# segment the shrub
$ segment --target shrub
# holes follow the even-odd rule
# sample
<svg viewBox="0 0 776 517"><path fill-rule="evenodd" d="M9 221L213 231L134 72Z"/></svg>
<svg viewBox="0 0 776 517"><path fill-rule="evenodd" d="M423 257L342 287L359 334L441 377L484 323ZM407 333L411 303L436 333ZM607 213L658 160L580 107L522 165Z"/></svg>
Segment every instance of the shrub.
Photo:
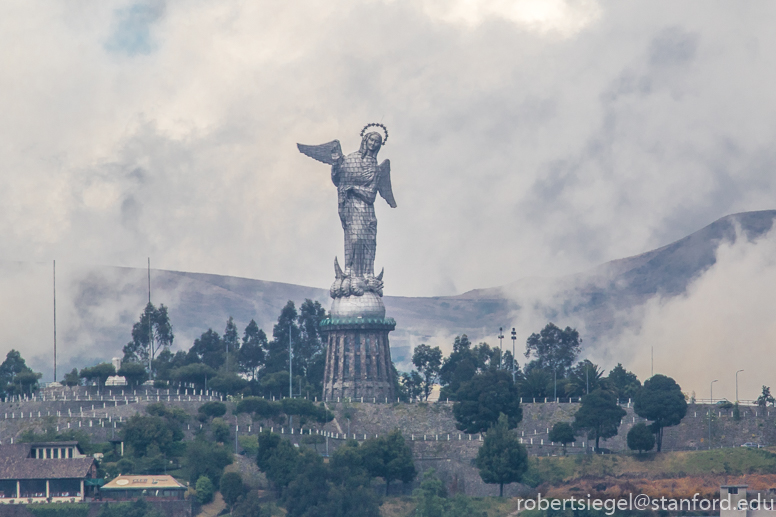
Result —
<svg viewBox="0 0 776 517"><path fill-rule="evenodd" d="M638 451L640 453L644 451L648 451L653 449L655 445L655 437L648 427L643 423L639 423L632 427L627 434L627 444L630 449Z"/></svg>
<svg viewBox="0 0 776 517"><path fill-rule="evenodd" d="M205 476L201 476L197 481L195 487L196 493L196 497L197 501L201 504L206 504L212 501L215 492L215 488L213 484L209 478Z"/></svg>
<svg viewBox="0 0 776 517"><path fill-rule="evenodd" d="M220 491L226 504L231 508L232 508L237 501L245 492L245 488L240 474L236 472L228 472L223 475L220 482Z"/></svg>
<svg viewBox="0 0 776 517"><path fill-rule="evenodd" d="M229 426L223 419L219 418L214 418L212 422L211 427L213 438L217 443L227 443L230 438L230 430Z"/></svg>
<svg viewBox="0 0 776 517"><path fill-rule="evenodd" d="M206 403L199 407L198 412L209 417L220 417L226 414L227 409L225 404L220 402L212 401Z"/></svg>
<svg viewBox="0 0 776 517"><path fill-rule="evenodd" d="M88 504L70 504L64 505L60 503L55 504L45 504L31 505L26 508L36 517L86 517L89 511L89 507Z"/></svg>
<svg viewBox="0 0 776 517"><path fill-rule="evenodd" d="M255 459L257 455L259 446L258 443L258 436L254 435L242 435L244 436L239 436L238 440L240 445L245 451L247 456L251 458ZM308 435L304 437L306 438L310 436L323 438L322 436L316 435Z"/></svg>
<svg viewBox="0 0 776 517"><path fill-rule="evenodd" d="M235 412L238 413L254 413L260 418L271 418L279 415L282 410L282 407L280 403L271 401L258 397L246 397L237 404Z"/></svg>

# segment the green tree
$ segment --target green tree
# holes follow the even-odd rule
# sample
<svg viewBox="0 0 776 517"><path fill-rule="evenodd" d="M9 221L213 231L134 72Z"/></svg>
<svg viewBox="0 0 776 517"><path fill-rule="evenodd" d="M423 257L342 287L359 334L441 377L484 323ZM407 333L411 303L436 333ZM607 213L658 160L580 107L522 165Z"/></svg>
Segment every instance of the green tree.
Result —
<svg viewBox="0 0 776 517"><path fill-rule="evenodd" d="M776 403L776 399L772 396L770 391L770 387L763 385L762 387L762 391L761 395L757 398L756 402L760 408L765 408L768 404L775 405Z"/></svg>
<svg viewBox="0 0 776 517"><path fill-rule="evenodd" d="M300 455L299 450L286 440L281 440L271 453L267 462L266 476L273 483L280 494L282 494L284 489L297 477L297 467ZM260 445L260 454L261 452L261 443Z"/></svg>
<svg viewBox="0 0 776 517"><path fill-rule="evenodd" d="M470 434L479 433L486 430L497 422L501 413L507 416L509 428L515 428L522 419L522 409L519 402L518 390L512 380L511 372L492 369L476 375L469 381L462 383L456 395L457 400L453 407L453 412L458 429Z"/></svg>
<svg viewBox="0 0 776 517"><path fill-rule="evenodd" d="M672 378L658 374L645 381L643 386L636 395L634 402L634 411L641 417L651 421L650 428L656 436L657 450L659 453L662 448L663 428L678 425L687 412L687 403L679 385Z"/></svg>
<svg viewBox="0 0 776 517"><path fill-rule="evenodd" d="M73 368L71 372L64 375L63 381L64 386L79 386L81 383L78 372L77 368Z"/></svg>
<svg viewBox="0 0 776 517"><path fill-rule="evenodd" d="M163 517L163 514L154 508L143 499L141 498L133 502L107 504L101 505L100 510L99 517Z"/></svg>
<svg viewBox="0 0 776 517"><path fill-rule="evenodd" d="M627 434L627 444L629 449L638 451L639 453L651 450L655 445L655 436L645 423L639 423L632 427Z"/></svg>
<svg viewBox="0 0 776 517"><path fill-rule="evenodd" d="M149 302L140 316L139 321L134 324L131 332L132 340L123 349L124 357L122 362L140 362L148 365L150 355L152 362L158 352L173 345L174 336L167 309L163 304L157 308Z"/></svg>
<svg viewBox="0 0 776 517"><path fill-rule="evenodd" d="M314 510L320 510L326 504L330 490L327 470L320 455L307 448L301 448L296 463L296 475L283 493L283 498L289 516L294 517L318 513Z"/></svg>
<svg viewBox="0 0 776 517"><path fill-rule="evenodd" d="M425 344L421 344L415 348L412 358L413 363L424 378L423 383L423 390L424 398L428 400L432 387L440 371L442 360L442 353L439 347L432 348Z"/></svg>
<svg viewBox="0 0 776 517"><path fill-rule="evenodd" d="M609 388L614 391L619 400L631 399L635 397L641 387L641 383L635 374L625 369L619 362L616 367L609 372L608 379Z"/></svg>
<svg viewBox="0 0 776 517"><path fill-rule="evenodd" d="M222 370L214 377L208 381L209 388L219 393L232 395L239 393L248 386L249 382L235 373L231 372L225 372Z"/></svg>
<svg viewBox="0 0 776 517"><path fill-rule="evenodd" d="M13 349L8 352L5 361L0 366L0 395L11 394L31 393L36 387L38 379L41 377L29 368L19 352Z"/></svg>
<svg viewBox="0 0 776 517"><path fill-rule="evenodd" d="M508 416L502 413L499 417L497 423L489 429L476 457L475 464L479 470L481 478L486 483L500 485L500 497L503 497L503 490L504 484L519 482L527 469L528 463L528 456L525 448L514 434L510 432Z"/></svg>
<svg viewBox="0 0 776 517"><path fill-rule="evenodd" d="M238 500L232 511L232 517L271 517L271 511L267 508L263 507L256 491L255 490L251 490Z"/></svg>
<svg viewBox="0 0 776 517"><path fill-rule="evenodd" d="M116 375L116 372L113 364L107 362L98 364L92 367L85 368L80 371L79 376L85 379L96 382L100 389L104 386L108 377Z"/></svg>
<svg viewBox="0 0 776 517"><path fill-rule="evenodd" d="M32 370L28 369L17 374L13 382L13 386L18 387L17 393L24 394L31 396L33 391L37 390L38 386L38 382L42 375L41 373L33 372Z"/></svg>
<svg viewBox="0 0 776 517"><path fill-rule="evenodd" d="M568 381L565 385L565 395L571 397L579 397L600 388L608 389L607 379L603 377L604 370L590 361L586 359L580 362L568 371Z"/></svg>
<svg viewBox="0 0 776 517"><path fill-rule="evenodd" d="M258 442L259 442L257 458L256 459L259 469L265 472L269 469L269 461L271 456L279 445L281 441L281 436L266 430L259 434Z"/></svg>
<svg viewBox="0 0 776 517"><path fill-rule="evenodd" d="M220 417L225 415L227 411L227 407L224 403L216 401L211 401L201 405L198 409L198 413L199 413L211 418L214 417Z"/></svg>
<svg viewBox="0 0 776 517"><path fill-rule="evenodd" d="M168 423L171 426L180 428L182 424L189 420L189 414L182 408L173 406L168 407L164 403L159 402L147 405L145 410L148 415L160 417L164 418Z"/></svg>
<svg viewBox="0 0 776 517"><path fill-rule="evenodd" d="M455 399L455 395L462 382L470 379L478 372L478 358L471 348L471 344L466 333L455 338L453 345L453 350L449 356L445 358L439 372L439 376L440 382L443 387L440 396L443 398Z"/></svg>
<svg viewBox="0 0 776 517"><path fill-rule="evenodd" d="M154 445L163 453L171 453L175 450L173 444L182 440L184 436L180 429L162 417L150 415L145 416L137 414L129 418L125 424L122 431L124 441L129 448L132 455L138 457L147 456L149 446Z"/></svg>
<svg viewBox="0 0 776 517"><path fill-rule="evenodd" d="M266 334L261 330L253 319L246 326L242 340L242 345L238 354L238 358L240 369L243 373L249 373L252 379L255 379L257 369L261 367L264 363L265 357L265 352L268 346Z"/></svg>
<svg viewBox="0 0 776 517"><path fill-rule="evenodd" d="M214 441L218 443L230 443L230 434L231 436L229 425L222 419L217 417L212 420L211 425L211 429L213 436Z"/></svg>
<svg viewBox="0 0 776 517"><path fill-rule="evenodd" d="M197 503L201 504L205 504L211 502L213 498L215 492L215 488L211 480L206 476L201 476L197 481L195 486Z"/></svg>
<svg viewBox="0 0 776 517"><path fill-rule="evenodd" d="M188 364L187 359L187 353L181 350L173 354L167 346L160 352L152 362L152 367L157 380L172 381L172 371Z"/></svg>
<svg viewBox="0 0 776 517"><path fill-rule="evenodd" d="M445 513L447 493L444 484L436 477L434 469L428 469L424 474L420 487L413 492L413 498L416 504L415 513L415 517L445 517Z"/></svg>
<svg viewBox="0 0 776 517"><path fill-rule="evenodd" d="M563 454L566 454L566 445L575 441L575 434L571 425L566 422L557 422L552 428L548 436L551 442L561 443L563 447Z"/></svg>
<svg viewBox="0 0 776 517"><path fill-rule="evenodd" d="M187 443L185 455L185 462L186 468L190 482L194 482L202 476L206 476L216 484L220 484L220 479L226 466L231 464L233 455L231 450L222 445L205 440L204 437L199 437L194 440Z"/></svg>
<svg viewBox="0 0 776 517"><path fill-rule="evenodd" d="M194 384L197 388L202 388L206 385L207 379L211 379L216 376L216 371L208 365L199 363L194 363L171 370L171 379L177 382Z"/></svg>
<svg viewBox="0 0 776 517"><path fill-rule="evenodd" d="M237 367L239 355L240 342L239 333L236 325L231 315L227 321L222 340L225 350L226 355L224 365L226 372L232 372L236 374L238 369Z"/></svg>
<svg viewBox="0 0 776 517"><path fill-rule="evenodd" d="M525 356L529 357L533 356L537 366L549 372L555 371L558 378L565 377L566 370L570 368L580 351L582 342L577 331L569 327L562 330L550 321L539 333L531 334L527 340Z"/></svg>
<svg viewBox="0 0 776 517"><path fill-rule="evenodd" d="M266 419L275 417L281 413L282 409L282 403L275 401L270 401L260 397L245 397L239 401L235 409L235 413L252 413L256 415L257 419Z"/></svg>
<svg viewBox="0 0 776 517"><path fill-rule="evenodd" d="M598 389L582 397L582 403L575 415L573 427L575 431L584 431L588 432L588 438L595 438L595 450L599 450L599 438L609 438L617 435L621 420L626 415L626 411L619 406L615 395L608 391Z"/></svg>
<svg viewBox="0 0 776 517"><path fill-rule="evenodd" d="M227 472L221 477L220 486L220 491L224 501L230 509L232 511L239 498L243 496L246 490L242 478L240 474L236 472Z"/></svg>
<svg viewBox="0 0 776 517"><path fill-rule="evenodd" d="M6 358L2 364L0 364L0 380L2 380L4 385L12 383L15 376L24 371L29 370L24 359L23 359L19 351L13 349L7 353Z"/></svg>
<svg viewBox="0 0 776 517"><path fill-rule="evenodd" d="M268 345L268 351L265 363L265 369L266 373L273 373L283 371L288 372L289 364L289 331L292 332L290 336L294 343L298 341L300 336L300 332L297 323L298 314L293 301L289 300L282 310L277 322L273 328L273 339Z"/></svg>
<svg viewBox="0 0 776 517"><path fill-rule="evenodd" d="M405 484L410 482L416 477L417 472L412 459L412 451L406 443L400 431L396 429L386 436L365 440L361 447L365 468L373 477L382 477L385 481L387 496L391 481L400 481Z"/></svg>
<svg viewBox="0 0 776 517"><path fill-rule="evenodd" d="M537 367L528 368L520 380L520 392L522 396L528 399L536 398L541 399L550 396L552 393L553 373Z"/></svg>
<svg viewBox="0 0 776 517"><path fill-rule="evenodd" d="M123 364L117 373L119 375L124 377L131 388L140 385L148 379L148 372L143 364L134 362L128 362Z"/></svg>
<svg viewBox="0 0 776 517"><path fill-rule="evenodd" d="M224 364L225 360L225 348L222 340L219 334L211 329L209 329L196 339L188 354L195 357L198 362L205 364L216 370Z"/></svg>
<svg viewBox="0 0 776 517"><path fill-rule="evenodd" d="M323 375L325 363L325 338L320 329L320 323L326 316L326 309L318 302L310 299L306 299L300 306L297 321L299 331L298 338L294 340L294 371L304 376L307 381L313 386L316 393L322 391Z"/></svg>
<svg viewBox="0 0 776 517"><path fill-rule="evenodd" d="M400 386L402 391L407 399L414 399L420 397L423 391L423 379L417 371L413 370L411 373L402 372L400 379Z"/></svg>

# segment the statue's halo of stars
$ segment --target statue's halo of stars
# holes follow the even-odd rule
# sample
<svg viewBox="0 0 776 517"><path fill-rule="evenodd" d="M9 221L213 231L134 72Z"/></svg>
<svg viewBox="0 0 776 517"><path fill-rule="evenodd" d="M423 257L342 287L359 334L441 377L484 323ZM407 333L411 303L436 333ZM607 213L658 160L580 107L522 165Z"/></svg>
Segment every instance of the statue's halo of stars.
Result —
<svg viewBox="0 0 776 517"><path fill-rule="evenodd" d="M362 139L369 128L372 127L381 128L384 134L382 145L386 145L388 137L388 131L385 125L380 123L369 123L362 129L360 135Z"/></svg>

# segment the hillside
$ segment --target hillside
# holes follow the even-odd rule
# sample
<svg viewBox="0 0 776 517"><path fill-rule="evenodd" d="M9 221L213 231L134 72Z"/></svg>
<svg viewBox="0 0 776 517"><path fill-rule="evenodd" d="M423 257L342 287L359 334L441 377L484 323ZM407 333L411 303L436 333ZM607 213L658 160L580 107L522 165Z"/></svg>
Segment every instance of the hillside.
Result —
<svg viewBox="0 0 776 517"><path fill-rule="evenodd" d="M679 456L660 455L635 458L626 450L625 437L630 427L640 420L629 407L616 437L602 441L601 446L621 454L580 462L585 450L580 441L568 447L569 459L558 458L562 448L548 442L547 431L555 422L572 420L579 404L538 402L523 404L523 420L516 430L534 460L531 484L544 484L555 489L576 483L586 486L596 479L608 485L639 482L656 490L664 488L661 480L689 476L708 476L712 485L728 477L750 474L776 474L776 455L741 449L743 442L756 442L767 445L776 444L776 411L744 407L740 421L734 420L731 413L716 409L712 422L712 442L715 450L703 452L708 446L707 405L691 405L681 425L665 429L664 452L682 451ZM301 436L297 421L293 435L284 420L254 421L246 414L234 415L234 403L227 404L230 409L225 418L237 435L256 434L263 428L270 428L297 443L308 443L310 435L330 434L328 444L321 443L314 445L319 452L332 451L343 444L347 431L360 440L399 428L413 451L414 460L419 470L434 468L445 483L469 495L496 495L497 487L482 483L473 461L481 444L478 435L465 435L456 430L450 403L378 404L353 402L328 405L337 418L324 425L306 422ZM157 400L184 409L191 417L183 430L189 440L201 426L194 416L207 398L191 394L153 390L133 392L109 391L100 397L92 389L81 388L56 392L46 390L46 400L0 403L0 440L6 443L12 439L17 440L25 430L43 431L47 428L76 429L90 436L94 443L120 437L122 423ZM524 493L527 488L512 484L507 491L508 496Z"/></svg>
<svg viewBox="0 0 776 517"><path fill-rule="evenodd" d="M498 327L519 320L524 311L533 311L541 320L576 321L583 325L585 346L593 349L600 340L614 337L628 327L639 324L626 317L628 309L643 305L654 296L671 297L682 295L690 283L715 263L717 247L723 242L733 242L740 236L753 241L771 230L776 210L729 215L680 240L644 254L612 261L589 271L558 279L525 279L500 287L476 290L456 296L434 297L384 297L387 313L398 322L396 331L391 334L392 355L400 368L407 368L412 347L424 341L447 346L454 336L466 332L474 342L495 335ZM144 269L58 264L58 332L60 372L117 356L130 336L130 330L147 300L147 273ZM221 331L230 315L242 329L253 318L269 335L281 309L289 299L299 303L308 297L328 307L330 300L326 289L252 279L197 273L151 270L152 300L168 306L176 337L174 348L188 348L196 337L209 328ZM0 302L6 313L5 326L0 335L7 347L21 348L32 365L49 379L51 374L51 313L51 264L4 263L0 265L0 281L5 287Z"/></svg>

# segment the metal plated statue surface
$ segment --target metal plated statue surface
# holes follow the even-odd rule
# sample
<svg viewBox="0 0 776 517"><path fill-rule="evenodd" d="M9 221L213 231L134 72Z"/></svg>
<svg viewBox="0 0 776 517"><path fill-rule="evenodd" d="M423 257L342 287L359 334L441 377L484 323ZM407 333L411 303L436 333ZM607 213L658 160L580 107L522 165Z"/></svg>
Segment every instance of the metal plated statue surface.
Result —
<svg viewBox="0 0 776 517"><path fill-rule="evenodd" d="M368 124L361 132L362 142L359 150L344 157L338 140L315 146L297 144L300 152L319 161L331 165L331 177L338 194L338 210L344 233L344 244L345 254L343 271L335 257L335 281L330 290L331 297L335 299L354 296L359 297L372 293L382 297L383 271L375 277L374 266L376 247L377 221L374 208L374 202L378 192L392 208L396 207L391 185L389 160L385 160L378 165L377 154L388 138L387 129L381 124ZM371 127L381 128L385 136L376 131L367 131Z"/></svg>

